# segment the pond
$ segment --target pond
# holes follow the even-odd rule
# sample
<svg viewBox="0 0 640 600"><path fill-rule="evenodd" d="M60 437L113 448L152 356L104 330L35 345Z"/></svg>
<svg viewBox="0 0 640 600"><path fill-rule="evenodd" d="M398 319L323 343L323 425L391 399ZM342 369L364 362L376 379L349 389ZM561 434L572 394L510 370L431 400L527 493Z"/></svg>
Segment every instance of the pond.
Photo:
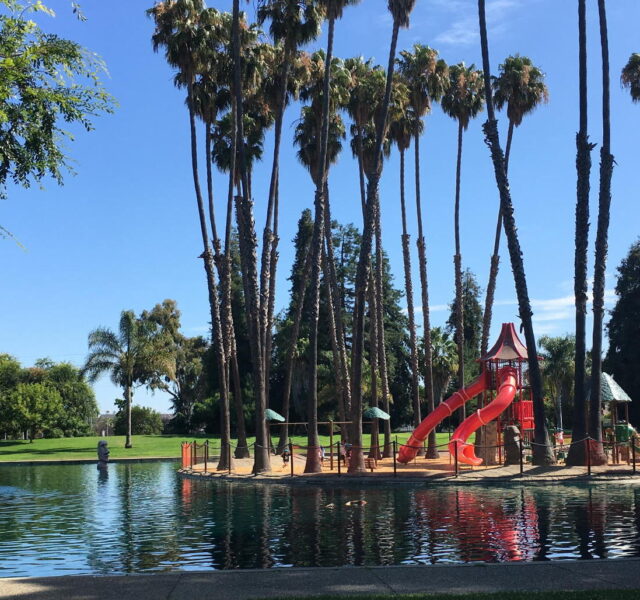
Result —
<svg viewBox="0 0 640 600"><path fill-rule="evenodd" d="M177 463L110 464L107 472L99 472L94 465L0 467L0 577L76 574L120 574L172 570L193 570L311 566L420 564L640 557L640 487L624 485L504 487L445 487L401 486L377 488L295 486L181 479L176 473ZM346 505L349 501L366 501L366 504Z"/></svg>

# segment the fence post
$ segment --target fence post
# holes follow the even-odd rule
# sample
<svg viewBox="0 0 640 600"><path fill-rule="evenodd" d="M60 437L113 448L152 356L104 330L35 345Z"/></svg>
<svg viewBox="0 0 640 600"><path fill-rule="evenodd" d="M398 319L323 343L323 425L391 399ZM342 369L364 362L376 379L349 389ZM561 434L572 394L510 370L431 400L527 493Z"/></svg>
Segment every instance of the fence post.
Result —
<svg viewBox="0 0 640 600"><path fill-rule="evenodd" d="M228 475L231 475L232 470L231 467L232 466L231 459L231 444L229 441L228 446L228 454L227 458L228 462Z"/></svg>
<svg viewBox="0 0 640 600"><path fill-rule="evenodd" d="M289 446L290 464L290 472L292 478L294 475L294 460L293 449L293 445L290 441L288 445Z"/></svg>
<svg viewBox="0 0 640 600"><path fill-rule="evenodd" d="M519 439L519 460L520 474L522 477L523 473L523 465L524 467L523 460L523 443L522 436L520 436Z"/></svg>
<svg viewBox="0 0 640 600"><path fill-rule="evenodd" d="M636 475L636 451L635 444L633 438L631 438L631 445L632 465L632 473Z"/></svg>
<svg viewBox="0 0 640 600"><path fill-rule="evenodd" d="M454 444L454 462L455 476L457 479L459 471L458 460L458 446L456 441Z"/></svg>
<svg viewBox="0 0 640 600"><path fill-rule="evenodd" d="M209 440L206 440L204 446L204 473L208 472L207 471L208 454L209 444Z"/></svg>
<svg viewBox="0 0 640 600"><path fill-rule="evenodd" d="M587 460L587 464L588 476L591 476L591 461L590 440L590 436L585 439L586 446Z"/></svg>
<svg viewBox="0 0 640 600"><path fill-rule="evenodd" d="M336 442L336 449L338 458L337 462L337 466L338 476L341 476L341 453L340 455L341 449L340 442ZM346 459L346 453L345 455L345 461Z"/></svg>
<svg viewBox="0 0 640 600"><path fill-rule="evenodd" d="M394 477L398 476L397 475L397 462L396 458L397 454L397 441L395 440L391 443L393 443L393 469Z"/></svg>
<svg viewBox="0 0 640 600"><path fill-rule="evenodd" d="M195 452L196 454L196 450L195 441L193 441L191 447L191 468L193 468L196 459Z"/></svg>

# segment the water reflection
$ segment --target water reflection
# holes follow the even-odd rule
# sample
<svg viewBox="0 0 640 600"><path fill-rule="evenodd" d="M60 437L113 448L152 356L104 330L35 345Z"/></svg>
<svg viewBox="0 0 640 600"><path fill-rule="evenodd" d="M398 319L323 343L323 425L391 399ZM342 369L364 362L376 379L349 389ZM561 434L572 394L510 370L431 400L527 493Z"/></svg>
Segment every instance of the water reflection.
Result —
<svg viewBox="0 0 640 600"><path fill-rule="evenodd" d="M306 566L413 564L610 558L640 556L640 487L610 485L587 487L430 488L407 487L359 489L213 482L177 478L173 463L110 465L109 471L86 466L3 468L0 474L0 576L43 575L70 573L127 573L177 569L219 569Z"/></svg>

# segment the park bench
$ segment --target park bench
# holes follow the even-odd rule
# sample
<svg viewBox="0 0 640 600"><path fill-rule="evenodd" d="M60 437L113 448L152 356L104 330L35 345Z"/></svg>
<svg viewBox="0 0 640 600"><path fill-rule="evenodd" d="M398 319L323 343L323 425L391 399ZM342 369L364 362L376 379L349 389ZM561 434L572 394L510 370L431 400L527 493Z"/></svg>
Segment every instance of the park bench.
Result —
<svg viewBox="0 0 640 600"><path fill-rule="evenodd" d="M377 467L377 463L376 459L369 457L370 458L365 458L365 468L370 470L372 473Z"/></svg>

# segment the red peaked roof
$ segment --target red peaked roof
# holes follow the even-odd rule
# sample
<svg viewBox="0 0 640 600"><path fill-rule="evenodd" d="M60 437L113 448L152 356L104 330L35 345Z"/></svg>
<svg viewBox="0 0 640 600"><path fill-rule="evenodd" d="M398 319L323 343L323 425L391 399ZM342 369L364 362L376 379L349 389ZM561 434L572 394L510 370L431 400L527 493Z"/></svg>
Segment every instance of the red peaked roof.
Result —
<svg viewBox="0 0 640 600"><path fill-rule="evenodd" d="M513 323L503 323L501 332L497 341L487 354L479 359L483 361L514 360L528 360L528 355L525 345L520 340L517 334Z"/></svg>

